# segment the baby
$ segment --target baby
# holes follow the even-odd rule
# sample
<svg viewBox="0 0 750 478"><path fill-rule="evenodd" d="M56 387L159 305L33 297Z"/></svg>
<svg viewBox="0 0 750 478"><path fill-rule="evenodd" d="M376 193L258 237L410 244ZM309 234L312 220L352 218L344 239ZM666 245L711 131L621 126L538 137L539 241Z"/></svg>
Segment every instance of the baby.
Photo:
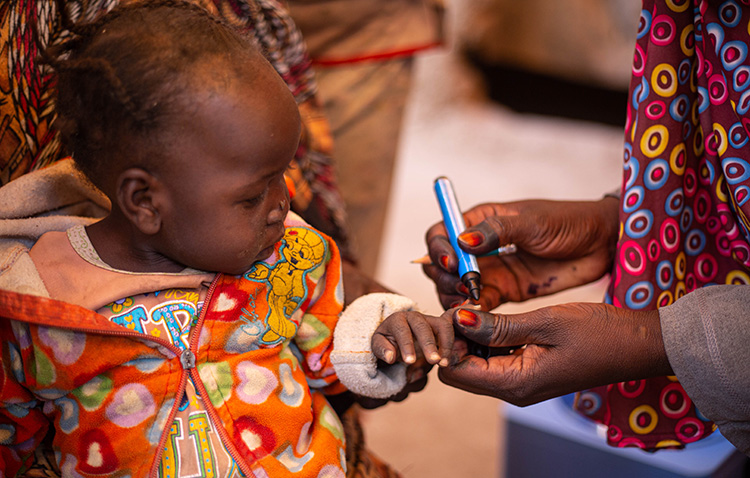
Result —
<svg viewBox="0 0 750 478"><path fill-rule="evenodd" d="M288 87L249 41L199 7L172 1L123 6L76 32L66 44L48 52L48 61L58 73L58 126L79 170L111 200L111 212L98 223L43 234L30 250L20 252L3 272L2 284L13 283L27 296L5 290L0 297L2 364L0 371L0 470L12 477L27 463L51 422L55 432L53 445L63 476L345 476L344 439L341 424L325 396L347 391L330 359L343 302L340 259L335 243L290 212L285 174L300 139L300 117ZM365 337L374 354L369 361L414 363L423 354L428 364L446 364L453 338L450 322L405 311L389 316ZM346 356L363 351L345 348L362 332L348 323L336 335L343 370L351 368Z"/></svg>

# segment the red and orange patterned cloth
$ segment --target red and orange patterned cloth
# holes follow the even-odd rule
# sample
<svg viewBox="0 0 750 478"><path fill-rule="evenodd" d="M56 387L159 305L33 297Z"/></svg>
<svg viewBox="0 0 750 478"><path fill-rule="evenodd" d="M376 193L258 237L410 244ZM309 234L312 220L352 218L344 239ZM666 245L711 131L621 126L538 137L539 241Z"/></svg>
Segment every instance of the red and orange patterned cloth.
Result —
<svg viewBox="0 0 750 478"><path fill-rule="evenodd" d="M634 310L651 310L668 305L693 290L715 284L750 284L750 202L750 69L749 44L750 7L742 1L645 0L643 4L636 41L627 115L619 240L607 300L617 306ZM615 446L634 446L650 450L666 447L681 447L711 434L716 428L694 405L674 376L609 385L579 394L577 410L608 426L608 442Z"/></svg>

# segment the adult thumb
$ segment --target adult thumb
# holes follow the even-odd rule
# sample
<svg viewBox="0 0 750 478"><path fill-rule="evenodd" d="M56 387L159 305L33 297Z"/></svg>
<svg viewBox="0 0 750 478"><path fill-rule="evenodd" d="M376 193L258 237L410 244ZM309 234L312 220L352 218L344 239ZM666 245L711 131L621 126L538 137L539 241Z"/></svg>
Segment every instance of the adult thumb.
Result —
<svg viewBox="0 0 750 478"><path fill-rule="evenodd" d="M489 216L479 223L466 229L457 238L459 246L467 252L477 255L489 253L511 243L524 244L538 231L529 225L528 221L518 216Z"/></svg>
<svg viewBox="0 0 750 478"><path fill-rule="evenodd" d="M528 342L528 335L523 327L523 322L517 322L510 320L510 316L481 311L469 308L457 308L453 313L453 323L458 333L466 338L479 344L494 347L522 346Z"/></svg>
<svg viewBox="0 0 750 478"><path fill-rule="evenodd" d="M484 254L496 249L500 246L500 240L498 232L492 225L485 220L475 226L470 227L465 230L457 237L457 241L460 247L470 253L478 255Z"/></svg>

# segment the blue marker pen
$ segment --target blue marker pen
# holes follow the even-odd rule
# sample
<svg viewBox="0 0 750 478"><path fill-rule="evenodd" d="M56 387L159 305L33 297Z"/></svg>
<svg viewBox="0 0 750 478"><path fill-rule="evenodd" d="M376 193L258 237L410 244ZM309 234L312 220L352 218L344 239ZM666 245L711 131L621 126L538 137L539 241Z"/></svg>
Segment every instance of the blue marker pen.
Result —
<svg viewBox="0 0 750 478"><path fill-rule="evenodd" d="M448 233L450 242L458 257L459 263L459 276L468 289L471 296L474 300L479 300L480 282L480 275L476 257L462 250L457 243L457 238L466 228L451 182L447 177L441 176L434 181L434 188L440 207L445 227Z"/></svg>

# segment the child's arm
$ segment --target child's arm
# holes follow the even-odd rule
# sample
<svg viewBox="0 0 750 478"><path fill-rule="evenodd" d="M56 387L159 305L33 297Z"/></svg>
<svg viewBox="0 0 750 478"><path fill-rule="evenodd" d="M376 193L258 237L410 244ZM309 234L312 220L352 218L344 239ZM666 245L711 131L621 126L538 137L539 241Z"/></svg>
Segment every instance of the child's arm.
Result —
<svg viewBox="0 0 750 478"><path fill-rule="evenodd" d="M400 311L390 315L378 326L371 339L372 353L380 362L379 368L390 367L406 364L406 384L399 392L385 399L371 398L367 396L357 396L356 401L366 409L379 407L390 401L403 401L409 394L421 391L427 384L427 375L436 363L443 367L448 365L454 339L454 332L451 313L439 317L429 316L416 311Z"/></svg>
<svg viewBox="0 0 750 478"><path fill-rule="evenodd" d="M400 399L411 391L415 391L424 386L424 376L432 365L449 356L453 340L453 331L450 315L443 318L425 316L417 312L416 304L409 298L395 294L385 293L372 293L358 298L342 312L334 333L334 349L331 354L331 359L339 379L349 390L360 396L378 399ZM397 360L402 353L409 356L412 364L407 373L407 363L403 360ZM419 346L415 346L410 323L419 331L416 340ZM389 357L393 364L384 359L389 349L392 353ZM407 351L406 341L411 342L411 350ZM373 346L379 347L378 356L374 353ZM425 354L429 357L429 362L423 358ZM379 338L373 343L376 332Z"/></svg>

